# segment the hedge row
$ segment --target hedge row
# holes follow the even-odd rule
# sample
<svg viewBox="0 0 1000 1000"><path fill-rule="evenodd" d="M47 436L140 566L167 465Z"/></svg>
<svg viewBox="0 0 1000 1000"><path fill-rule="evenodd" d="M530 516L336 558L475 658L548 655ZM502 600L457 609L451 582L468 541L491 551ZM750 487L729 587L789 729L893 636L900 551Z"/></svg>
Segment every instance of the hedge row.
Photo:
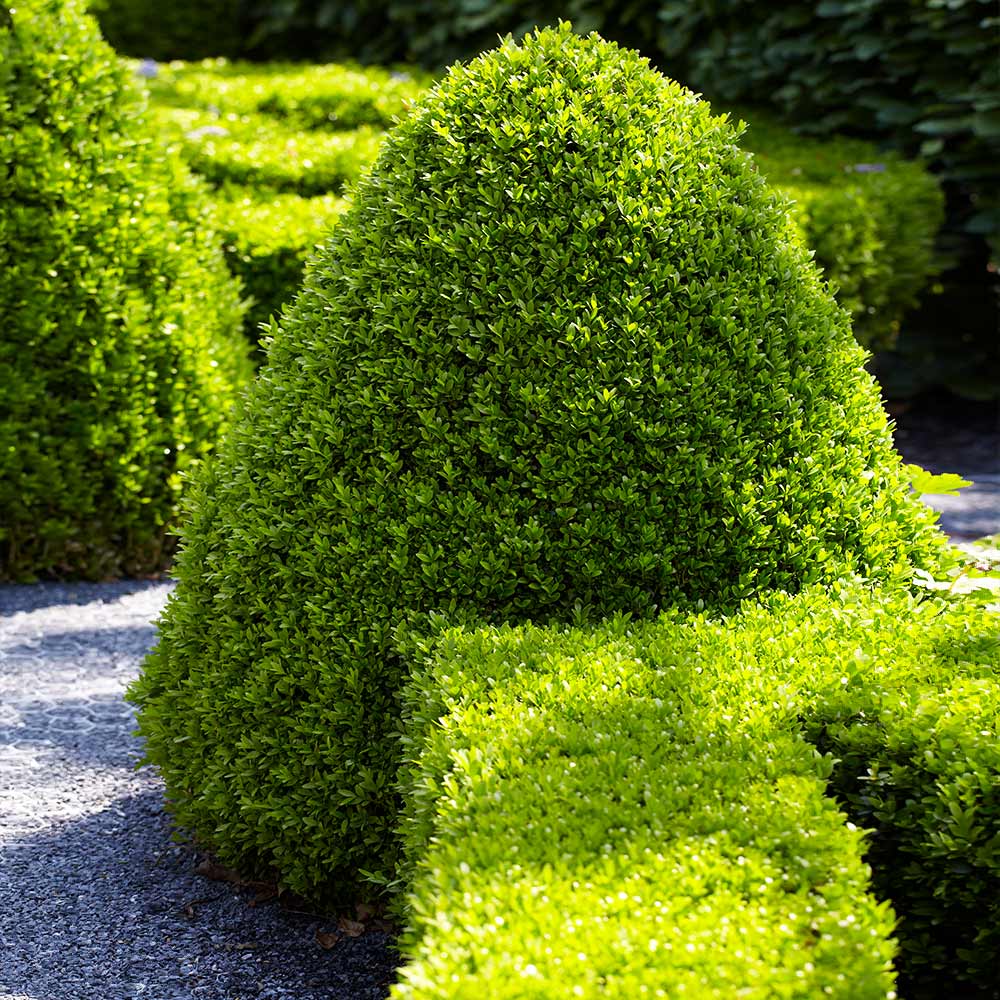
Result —
<svg viewBox="0 0 1000 1000"><path fill-rule="evenodd" d="M211 452L250 369L240 331L243 308L240 286L228 274L205 190L185 169L180 159L152 140L140 91L76 0L27 0L11 13L0 7L0 364L0 579L29 579L41 575L100 576L161 570L173 544L166 534L180 500L182 477Z"/></svg>
<svg viewBox="0 0 1000 1000"><path fill-rule="evenodd" d="M264 197L271 208L255 215L273 220L277 228L269 233L260 220L252 227L264 243L256 250L249 232L240 233L239 269L259 306L254 312L253 325L268 319L262 309L280 305L298 285L302 265L316 242L315 229L303 230L298 220L315 212L307 205L285 200L292 217L282 220L269 190L312 195L339 191L375 158L379 136L362 125L355 133L329 132L322 126L329 121L339 128L349 121L377 121L403 112L409 97L422 92L416 82L401 83L379 72L362 72L339 66L260 69L217 61L190 66L172 65L153 81L163 133L178 139L191 167L215 183L238 183L268 190ZM913 305L934 270L933 241L943 216L943 200L935 182L922 166L879 151L869 143L849 139L815 140L796 136L765 113L753 110L739 113L751 123L743 141L767 179L792 200L792 217L852 316L856 338L872 350L893 344L904 312ZM277 243L290 250L294 232L305 237L298 249L299 269L291 266L292 252L284 256L291 279L283 295L275 289L272 247ZM255 260L263 265L259 287L254 272ZM306 133L291 126L291 121L312 127Z"/></svg>
<svg viewBox="0 0 1000 1000"><path fill-rule="evenodd" d="M240 278L252 297L246 317L245 329L249 339L255 343L259 341L263 327L280 314L283 303L289 302L302 281L306 263L331 227L348 206L348 201L331 195L307 198L296 195L272 195L244 189L227 188L218 193L216 203L226 260L232 273Z"/></svg>
<svg viewBox="0 0 1000 1000"><path fill-rule="evenodd" d="M313 196L339 192L348 184L356 180L375 157L382 133L365 126L346 132L304 132L285 126L264 115L207 115L202 111L176 108L159 108L153 117L153 123L167 139L177 141L190 168L214 185L244 185L267 192Z"/></svg>
<svg viewBox="0 0 1000 1000"><path fill-rule="evenodd" d="M148 45L134 37L122 38L125 52L143 57L167 51L171 59L233 54L230 40L236 25L244 32L243 53L255 49L256 57L357 58L380 61L410 60L437 68L492 46L498 34L522 35L532 27L568 17L581 32L593 30L642 50L684 82L726 102L771 103L804 128L828 134L847 131L889 139L911 153L919 148L935 157L945 177L972 199L963 211L966 229L996 238L1000 225L995 145L1000 126L1000 66L996 58L996 35L1000 21L992 0L956 0L931 4L917 0L799 0L793 3L761 3L739 0L702 4L678 0L650 0L625 6L604 0L570 0L554 7L531 0L509 0L484 5L480 0L434 0L430 3L373 4L366 0L333 6L321 0L270 0L218 7L210 14L192 14L184 7L148 12L149 0L98 0L112 32L122 20L141 19ZM175 30L189 31L199 25L205 40L171 41ZM229 31L218 26L229 17Z"/></svg>
<svg viewBox="0 0 1000 1000"><path fill-rule="evenodd" d="M1000 948L1000 649L995 612L848 588L832 596L816 591L745 608L730 620L670 616L653 625L618 619L596 629L536 628L452 629L408 647L417 665L404 692L403 839L409 928L402 944L408 961L392 996L412 1000L453 997L634 997L664 989L689 997L887 997L893 986L893 913L872 897L863 851L874 868L874 890L898 913L903 997L940 997L959 987L995 997L995 956Z"/></svg>
<svg viewBox="0 0 1000 1000"><path fill-rule="evenodd" d="M428 75L414 71L393 71L376 67L359 68L348 64L304 65L275 63L260 65L215 59L192 63L174 63L159 66L148 82L153 102L160 105L209 110L220 110L238 115L264 113L283 120L292 128L330 128L345 130L367 125L385 128L406 112L411 102L420 96L432 81Z"/></svg>

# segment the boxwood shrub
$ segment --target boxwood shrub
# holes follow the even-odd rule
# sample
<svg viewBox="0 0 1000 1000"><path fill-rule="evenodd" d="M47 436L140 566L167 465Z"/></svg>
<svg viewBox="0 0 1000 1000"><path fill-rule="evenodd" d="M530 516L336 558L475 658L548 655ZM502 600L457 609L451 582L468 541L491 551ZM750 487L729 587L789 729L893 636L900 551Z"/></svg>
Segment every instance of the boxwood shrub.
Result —
<svg viewBox="0 0 1000 1000"><path fill-rule="evenodd" d="M161 153L143 125L144 102L78 0L26 0L0 26L0 326L0 578L17 580L52 574L100 575L157 570L168 552L164 534L180 497L181 476L209 453L222 430L241 381L249 375L240 329L242 310L240 287L228 274L204 194L175 157Z"/></svg>
<svg viewBox="0 0 1000 1000"><path fill-rule="evenodd" d="M417 71L396 71L374 67L361 68L346 64L310 65L275 63L260 65L217 59L185 64L180 62L160 67L148 85L156 103L187 108L217 109L238 114L263 112L286 121L293 127L350 129L365 125L389 127L425 89L432 78Z"/></svg>
<svg viewBox="0 0 1000 1000"><path fill-rule="evenodd" d="M906 160L871 143L843 137L810 138L796 135L761 109L730 112L750 122L743 145L752 151L758 168L772 185L793 200L792 217L835 291L838 302L850 312L855 335L860 343L873 351L890 347L896 340L904 314L917 303L919 295L938 268L934 247L936 235L944 219L944 199L937 181L922 162Z"/></svg>
<svg viewBox="0 0 1000 1000"><path fill-rule="evenodd" d="M937 561L944 543L930 512L911 492L861 349L775 197L739 147L733 126L635 54L563 26L502 47L450 72L392 132L277 326L269 358L220 457L201 480L179 565L180 584L161 622L160 640L134 690L150 760L161 768L178 819L231 864L276 868L287 885L314 896L349 882L357 869L393 871L396 697L406 670L394 650L394 632L436 610L460 620L536 620L626 612L647 617L666 605L731 608L756 593L834 581L849 571L892 584Z"/></svg>
<svg viewBox="0 0 1000 1000"><path fill-rule="evenodd" d="M215 186L230 184L245 185L275 192L312 196L339 192L374 161L382 133L366 126L343 132L315 131L302 132L261 114L214 114L192 109L162 107L155 110L153 120L161 135L180 144L182 155L193 170Z"/></svg>
<svg viewBox="0 0 1000 1000"><path fill-rule="evenodd" d="M902 997L994 996L1000 890L1000 749L1000 647L997 615L978 608L848 587L769 599L727 620L672 615L652 625L619 619L593 629L518 627L450 630L408 646L415 665L403 695L405 762L401 772L407 920L403 968L394 998L638 996L669 983L678 996L891 997L894 909L900 916ZM828 792L828 782L852 817L849 824ZM881 904L872 899L865 849Z"/></svg>
<svg viewBox="0 0 1000 1000"><path fill-rule="evenodd" d="M332 195L307 198L292 194L272 194L247 188L229 186L219 192L216 201L226 260L232 272L242 280L244 288L253 295L246 316L245 329L249 339L258 344L263 329L281 310L282 305L291 299L301 282L306 264L330 228L347 208L347 201Z"/></svg>

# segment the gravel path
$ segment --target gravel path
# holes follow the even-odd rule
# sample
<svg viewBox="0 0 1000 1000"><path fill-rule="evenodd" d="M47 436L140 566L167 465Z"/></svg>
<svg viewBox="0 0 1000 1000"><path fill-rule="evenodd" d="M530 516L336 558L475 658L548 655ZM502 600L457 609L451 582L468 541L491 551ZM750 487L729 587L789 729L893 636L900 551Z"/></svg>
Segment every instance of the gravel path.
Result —
<svg viewBox="0 0 1000 1000"><path fill-rule="evenodd" d="M0 587L0 1000L279 1000L381 1000L386 997L398 959L386 934L372 929L355 938L337 934L336 924L265 902L254 905L252 891L197 875L198 854L171 842L159 779L149 768L134 770L141 753L131 710L121 696L155 637L153 625L169 593L171 583L120 583ZM943 512L943 527L960 539L1000 531L1000 475L976 473L977 486L954 497L927 498Z"/></svg>
<svg viewBox="0 0 1000 1000"><path fill-rule="evenodd" d="M252 906L253 892L194 874L198 855L171 842L160 782L150 769L134 770L140 754L132 712L121 695L155 637L152 625L169 593L169 583L132 583L0 587L0 1000L246 1000L382 1000L393 980L397 957L386 935L373 929L356 938L336 934L336 924L287 911L274 903ZM326 951L317 942L318 931L330 945Z"/></svg>

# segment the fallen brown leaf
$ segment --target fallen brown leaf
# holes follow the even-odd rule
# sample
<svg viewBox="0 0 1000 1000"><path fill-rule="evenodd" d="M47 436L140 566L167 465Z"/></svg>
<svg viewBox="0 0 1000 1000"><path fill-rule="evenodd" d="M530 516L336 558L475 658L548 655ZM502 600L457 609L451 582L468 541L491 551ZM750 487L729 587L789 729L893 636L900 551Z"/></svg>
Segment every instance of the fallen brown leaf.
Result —
<svg viewBox="0 0 1000 1000"><path fill-rule="evenodd" d="M363 924L359 921L351 920L345 917L341 917L338 921L338 929L344 934L349 937L355 938L363 934L365 929Z"/></svg>
<svg viewBox="0 0 1000 1000"><path fill-rule="evenodd" d="M256 906L260 904L271 900L277 898L279 894L277 888L272 886L268 886L259 890L249 904L251 906Z"/></svg>
<svg viewBox="0 0 1000 1000"><path fill-rule="evenodd" d="M195 873L211 880L227 882L232 884L241 885L244 881L240 875L234 871L223 867L214 863L211 859L205 857L195 868Z"/></svg>
<svg viewBox="0 0 1000 1000"><path fill-rule="evenodd" d="M325 950L330 950L338 943L340 936L335 932L321 932L317 929L316 936L316 942Z"/></svg>

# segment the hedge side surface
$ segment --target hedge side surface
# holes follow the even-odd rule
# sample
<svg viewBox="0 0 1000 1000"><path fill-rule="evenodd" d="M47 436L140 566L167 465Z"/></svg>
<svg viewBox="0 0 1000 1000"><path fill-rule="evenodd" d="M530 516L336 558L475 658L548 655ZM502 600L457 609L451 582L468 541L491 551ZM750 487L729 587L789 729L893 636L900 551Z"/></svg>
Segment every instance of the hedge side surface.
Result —
<svg viewBox="0 0 1000 1000"><path fill-rule="evenodd" d="M621 619L590 629L521 627L449 629L429 640L409 639L415 666L403 695L403 881L408 885L404 967L394 998L616 996L891 997L892 901L901 916L903 997L940 997L959 987L980 998L994 996L1000 886L1000 750L1000 651L996 612L844 587L831 596L818 590L748 606L727 621L670 616L652 625ZM873 903L862 853L867 844L882 905Z"/></svg>
<svg viewBox="0 0 1000 1000"><path fill-rule="evenodd" d="M243 308L239 284L227 272L205 193L173 155L162 152L145 125L145 102L79 2L28 0L0 22L0 373L0 578L19 580L52 574L94 577L159 570L170 548L165 534L181 495L181 477L211 452L249 370L240 329Z"/></svg>
<svg viewBox="0 0 1000 1000"><path fill-rule="evenodd" d="M935 565L945 544L929 509L913 496L861 349L775 197L739 147L733 126L635 54L563 26L456 67L387 138L347 211L309 267L303 290L282 315L244 414L200 488L179 565L180 584L161 622L160 641L134 691L150 757L163 771L178 818L231 863L276 867L288 885L312 895L349 883L354 870L392 871L396 746L391 736L404 666L393 651L396 626L442 609L459 620L541 620L624 611L647 617L666 605L732 607L753 594L836 580L847 571L903 585L918 567Z"/></svg>

